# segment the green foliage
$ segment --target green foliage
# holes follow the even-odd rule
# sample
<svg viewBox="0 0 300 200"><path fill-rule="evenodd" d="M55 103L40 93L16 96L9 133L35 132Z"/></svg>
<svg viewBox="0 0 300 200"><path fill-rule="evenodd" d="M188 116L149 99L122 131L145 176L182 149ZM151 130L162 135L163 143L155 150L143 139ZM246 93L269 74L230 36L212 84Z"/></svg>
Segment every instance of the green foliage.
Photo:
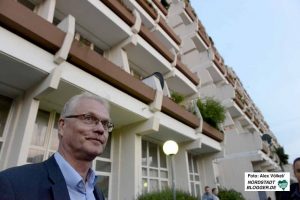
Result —
<svg viewBox="0 0 300 200"><path fill-rule="evenodd" d="M287 154L285 154L285 152L284 148L280 146L281 147L276 148L276 154L278 155L280 162L281 167L283 165L288 164L289 155Z"/></svg>
<svg viewBox="0 0 300 200"><path fill-rule="evenodd" d="M165 189L165 190L154 192L148 193L141 195L136 199L138 200L173 200L173 194L171 189ZM176 190L176 200L197 200L197 198L184 191Z"/></svg>
<svg viewBox="0 0 300 200"><path fill-rule="evenodd" d="M206 98L205 101L201 101L201 99L198 99L197 101L197 105L203 118L203 120L215 128L219 129L219 124L224 122L225 118L226 118L225 113L225 108L217 101L212 98Z"/></svg>
<svg viewBox="0 0 300 200"><path fill-rule="evenodd" d="M233 189L220 188L219 191L218 195L221 200L245 200L245 199L241 193L236 191Z"/></svg>
<svg viewBox="0 0 300 200"><path fill-rule="evenodd" d="M174 92L171 93L171 98L174 102L178 104L184 101L185 97L184 99L184 96L179 93L174 91Z"/></svg>

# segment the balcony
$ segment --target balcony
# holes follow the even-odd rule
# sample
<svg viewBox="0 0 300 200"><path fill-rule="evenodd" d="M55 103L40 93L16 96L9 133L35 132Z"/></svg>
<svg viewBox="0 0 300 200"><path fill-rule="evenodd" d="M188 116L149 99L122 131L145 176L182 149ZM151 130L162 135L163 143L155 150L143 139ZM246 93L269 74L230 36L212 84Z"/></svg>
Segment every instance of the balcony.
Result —
<svg viewBox="0 0 300 200"><path fill-rule="evenodd" d="M242 100L243 98L241 94L236 90L235 91L235 95L234 102L238 105L241 110L244 110L245 106Z"/></svg>
<svg viewBox="0 0 300 200"><path fill-rule="evenodd" d="M178 63L176 67L171 74L173 73L175 75L168 76L168 73L165 77L167 83L170 90L179 92L181 94L185 96L189 96L194 94L198 92L196 84L199 83L199 79L198 78L195 74L191 74L194 78L193 82L185 77L182 71L185 70L189 72L189 71L186 67L186 66L179 62Z"/></svg>
<svg viewBox="0 0 300 200"><path fill-rule="evenodd" d="M162 4L160 0L152 0L153 2L159 9L163 14L165 16L167 16L168 12L167 10Z"/></svg>
<svg viewBox="0 0 300 200"><path fill-rule="evenodd" d="M221 132L204 121L203 120L203 124L202 133L215 140L219 142L222 142L224 139L224 133Z"/></svg>
<svg viewBox="0 0 300 200"><path fill-rule="evenodd" d="M227 83L227 81L225 77L216 65L212 60L212 55L208 49L208 51L198 52L197 50L193 50L188 52L181 56L181 58L182 62L188 66L192 72L197 73L198 73L199 77L201 80L201 84L204 85L211 84L220 85L220 83ZM207 71L209 73L208 77L207 74L203 71ZM188 44L190 43L186 43L184 44Z"/></svg>
<svg viewBox="0 0 300 200"><path fill-rule="evenodd" d="M208 48L209 46L210 48L211 44L208 34L207 34L205 29L201 22L200 21L199 19L198 22L198 28L199 26L198 31L198 33L199 35L205 43Z"/></svg>
<svg viewBox="0 0 300 200"><path fill-rule="evenodd" d="M191 3L186 3L185 6L185 10L188 15L192 20L193 21L197 20L197 16L194 10L190 4Z"/></svg>
<svg viewBox="0 0 300 200"><path fill-rule="evenodd" d="M163 98L162 111L163 112L186 124L194 128L198 128L200 124L200 120L196 116L189 112L185 109L179 105L174 102L170 99L168 97L164 96Z"/></svg>
<svg viewBox="0 0 300 200"><path fill-rule="evenodd" d="M258 127L252 122L254 115L251 110L245 103L242 92L240 89L234 89L230 84L229 86L234 90L233 94L234 94L232 99L225 99L223 102L223 104L227 109L233 119L237 119L240 123L241 126L245 129L251 132L257 132L259 131Z"/></svg>
<svg viewBox="0 0 300 200"><path fill-rule="evenodd" d="M90 41L103 50L106 50L118 44L127 38L132 34L130 27L134 24L135 20L134 16L128 11L119 4L113 4L114 1L89 1L73 0L67 1L57 1L55 9L55 17L59 20L63 20L68 14L73 15L76 19L76 28L84 38L88 38ZM103 4L103 2L107 2L110 3L112 10ZM119 11L116 13L112 12L114 11ZM105 28L102 27L105 23Z"/></svg>
<svg viewBox="0 0 300 200"><path fill-rule="evenodd" d="M168 24L176 30L176 33L178 33L178 28L180 29L185 26L188 25L193 24L195 17L195 16L191 11L191 7L186 7L185 3L182 1L175 2L173 2L170 6L168 10Z"/></svg>
<svg viewBox="0 0 300 200"><path fill-rule="evenodd" d="M188 54L194 51L198 52L196 53L200 53L206 51L207 51L208 47L203 40L195 30L197 28L193 25L189 25L191 26L186 26L179 34L181 37L183 42L182 43L181 54L184 55Z"/></svg>
<svg viewBox="0 0 300 200"><path fill-rule="evenodd" d="M231 87L235 87L235 83L236 79L234 75L229 72L229 71L228 69L226 76L227 81L233 86Z"/></svg>
<svg viewBox="0 0 300 200"><path fill-rule="evenodd" d="M161 41L154 33L149 30L146 26L142 25L139 34L140 37L138 37L136 46L130 45L126 48L126 52L128 53L129 61L132 65L136 71L143 71L146 76L156 71L161 73L166 74L171 71L171 67L170 63L174 62L175 57L174 56L165 45L162 45ZM196 91L194 84L198 84L199 80L186 68L182 68L181 65L176 65L176 67L179 71L185 75L185 77L176 71L176 78L182 81L178 81L179 85L184 85L182 88L190 94ZM124 13L121 15L132 14L122 4L117 1L104 1L106 5L110 7L114 12L119 13ZM129 25L131 24L131 21L128 21ZM134 4L129 4L132 6ZM140 1L144 3L144 1Z"/></svg>
<svg viewBox="0 0 300 200"><path fill-rule="evenodd" d="M269 144L264 141L262 143L262 150L261 148L262 152L263 152L267 155L269 156L270 155L270 151Z"/></svg>
<svg viewBox="0 0 300 200"><path fill-rule="evenodd" d="M149 29L154 33L156 37L160 39L161 43L162 43L169 49L173 48L177 50L179 50L179 49L178 45L182 44L180 39L166 22L164 17L159 17L158 11L154 7L154 3L150 3L144 0L126 0L128 1L123 1L125 2L127 7L131 10L138 10L141 16L143 25Z"/></svg>
<svg viewBox="0 0 300 200"><path fill-rule="evenodd" d="M212 48L214 55L213 61L214 63L218 68L223 75L227 74L226 73L226 68L224 64L224 60L223 59L213 44L212 47Z"/></svg>
<svg viewBox="0 0 300 200"><path fill-rule="evenodd" d="M151 88L129 74L99 54L95 52L85 45L81 45L78 41L73 40L67 61L68 62L76 66L82 70L94 76L129 95L146 104L149 104L153 102L155 97L155 91ZM36 45L54 55L58 51L62 44L65 36L65 33L55 26L44 19L38 16L17 2L8 0L2 0L0 8L0 22L2 26ZM199 121L197 117L182 108L168 99L164 99L162 111L166 113L171 117L193 128L197 128L199 125Z"/></svg>

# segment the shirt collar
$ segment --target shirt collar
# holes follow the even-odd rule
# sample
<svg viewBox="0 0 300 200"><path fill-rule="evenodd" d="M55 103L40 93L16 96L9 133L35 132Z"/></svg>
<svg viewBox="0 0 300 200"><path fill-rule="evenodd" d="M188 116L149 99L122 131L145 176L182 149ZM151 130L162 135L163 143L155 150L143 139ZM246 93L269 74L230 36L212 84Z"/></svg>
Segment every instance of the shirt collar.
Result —
<svg viewBox="0 0 300 200"><path fill-rule="evenodd" d="M78 187L83 187L80 185L84 184L84 182L82 178L78 172L67 162L59 152L55 152L54 156L65 179L67 186L72 188L73 189L78 189ZM94 171L90 168L87 175L87 183L89 187L94 187L96 183L96 178L97 178Z"/></svg>

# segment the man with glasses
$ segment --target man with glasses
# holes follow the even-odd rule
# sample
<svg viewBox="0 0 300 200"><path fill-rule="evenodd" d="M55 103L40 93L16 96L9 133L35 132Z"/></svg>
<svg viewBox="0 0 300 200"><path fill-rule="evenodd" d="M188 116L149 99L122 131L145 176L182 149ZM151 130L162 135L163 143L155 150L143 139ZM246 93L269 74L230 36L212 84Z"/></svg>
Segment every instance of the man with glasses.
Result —
<svg viewBox="0 0 300 200"><path fill-rule="evenodd" d="M108 103L103 99L97 96L88 93L84 93L73 97L66 103L63 109L58 123L59 143L58 151L46 161L36 164L31 164L13 168L4 171L0 173L0 200L10 200L29 199L34 200L43 199L63 200L67 199L76 200L104 200L103 194L95 187L96 181L95 173L92 169L92 161L104 151L109 135L113 128L110 118Z"/></svg>

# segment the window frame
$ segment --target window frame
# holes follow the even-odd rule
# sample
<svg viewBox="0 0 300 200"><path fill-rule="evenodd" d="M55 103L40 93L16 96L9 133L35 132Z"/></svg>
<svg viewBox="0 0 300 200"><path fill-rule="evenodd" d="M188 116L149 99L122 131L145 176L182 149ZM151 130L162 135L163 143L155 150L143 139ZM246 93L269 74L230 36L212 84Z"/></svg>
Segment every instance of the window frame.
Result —
<svg viewBox="0 0 300 200"><path fill-rule="evenodd" d="M4 146L6 141L9 128L10 124L11 124L13 115L14 107L14 99L1 95L0 94L0 98L5 97L3 98L10 99L10 105L8 109L8 112L5 122L2 134L2 136L0 136L0 141L1 145L0 152L0 161L2 158L3 154L4 154L2 150Z"/></svg>
<svg viewBox="0 0 300 200"><path fill-rule="evenodd" d="M161 167L161 152L163 153L161 145L148 140L143 139L141 149L142 149L141 160L141 168L142 172L140 181L142 190L141 193L146 193L151 192L156 190L150 190L151 186L150 184L152 179L158 181L158 191L163 190L161 182L167 182L167 186L170 187L170 183L169 176L170 178L169 165L168 160L166 155L163 154L166 160L166 167ZM151 144L156 146L157 163L157 167L151 166L150 167L149 159L150 161L149 146ZM144 142L146 145L146 165L144 165L143 160L143 149L144 151L143 146ZM156 170L157 172L157 176L151 176L150 170ZM161 174L162 170L163 171L167 173L166 179L162 177ZM148 181L147 182L146 190L145 192L144 180ZM146 175L143 174L145 168L146 170Z"/></svg>
<svg viewBox="0 0 300 200"><path fill-rule="evenodd" d="M188 162L188 168L189 186L191 195L195 196L196 197L201 196L201 188L202 188L201 184L200 175L200 171L196 157L191 154L187 152ZM191 180L191 175L193 178L193 180ZM197 176L199 180L196 180L196 178ZM197 171L195 171L195 166L196 168ZM192 186L192 183L194 185ZM197 186L198 187L198 191L197 188ZM198 194L197 191L199 192ZM191 168L191 172L190 170Z"/></svg>

